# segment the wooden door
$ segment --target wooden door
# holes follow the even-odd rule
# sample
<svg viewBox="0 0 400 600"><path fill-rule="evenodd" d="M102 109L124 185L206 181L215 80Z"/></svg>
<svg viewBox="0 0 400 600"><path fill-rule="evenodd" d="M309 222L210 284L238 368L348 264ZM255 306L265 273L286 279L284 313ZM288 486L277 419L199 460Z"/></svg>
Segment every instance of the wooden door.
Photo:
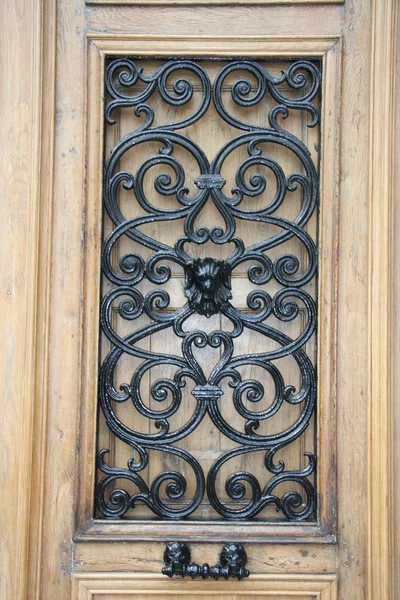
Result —
<svg viewBox="0 0 400 600"><path fill-rule="evenodd" d="M24 247L32 246L24 294L31 299L25 335L29 389L24 409L16 409L8 448L25 442L9 473L10 490L19 490L16 516L4 525L6 548L12 548L12 529L18 521L16 553L7 563L3 597L86 600L193 598L232 598L380 600L398 597L391 568L396 544L392 523L392 406L390 359L392 355L392 213L395 113L396 3L271 1L123 0L49 0L18 19L30 21L38 53L33 74L37 143L31 169L35 217ZM186 543L204 579L163 575L165 547L170 542ZM206 565L217 565L224 544L244 546L249 574L233 569L229 579L212 577ZM211 297L204 292L204 280L214 287Z"/></svg>

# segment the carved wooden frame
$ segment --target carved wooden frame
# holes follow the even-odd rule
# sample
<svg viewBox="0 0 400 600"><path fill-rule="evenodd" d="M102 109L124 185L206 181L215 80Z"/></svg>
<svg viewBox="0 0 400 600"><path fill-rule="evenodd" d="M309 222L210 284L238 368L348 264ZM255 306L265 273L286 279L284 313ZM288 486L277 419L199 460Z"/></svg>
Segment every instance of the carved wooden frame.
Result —
<svg viewBox="0 0 400 600"><path fill-rule="evenodd" d="M111 5L168 5L178 6L213 5L269 5L302 4L307 5L314 4L343 4L345 0L86 0L86 4Z"/></svg>
<svg viewBox="0 0 400 600"><path fill-rule="evenodd" d="M86 0L86 4L109 4L118 5L127 4L139 6L151 6L156 5L171 6L192 6L208 4L221 5L241 5L270 4L343 4L345 0Z"/></svg>
<svg viewBox="0 0 400 600"><path fill-rule="evenodd" d="M333 575L255 575L249 580L240 582L240 592L236 581L220 581L217 585L213 583L210 587L209 582L191 581L189 586L186 581L176 580L170 580L168 594L173 594L173 598L189 599L197 592L206 598L215 598L216 592L221 597L231 598L233 594L240 593L240 597L256 598L272 597L272 600L282 595L295 597L300 595L308 597L312 600L316 598L320 600L337 600L337 577ZM93 573L89 574L73 574L72 600L101 600L102 596L107 596L107 599L150 594L155 599L160 595L165 595L165 577L161 575L128 574L124 573Z"/></svg>
<svg viewBox="0 0 400 600"><path fill-rule="evenodd" d="M287 524L244 522L229 523L230 539L244 541L293 541L299 538L304 541L327 543L335 541L334 495L335 477L336 337L337 218L338 212L338 140L340 97L340 57L341 37L278 37L179 37L92 35L88 40L87 117L87 154L86 222L87 234L91 242L86 249L83 317L84 329L82 364L82 402L85 418L81 420L81 453L79 485L76 495L79 499L77 514L77 540L134 540L169 539L176 531L187 540L220 540L224 535L224 524L212 522L161 521L156 527L149 521L105 521L92 518L94 480L95 416L97 412L98 314L99 279L92 275L100 273L100 260L102 197L102 165L104 61L107 55L170 56L188 56L321 57L323 64L323 117L321 125L322 155L320 173L322 203L319 216L320 244L319 298L324 299L319 308L320 327L318 333L318 370L319 378L317 436L318 476L317 487L319 495L317 523Z"/></svg>

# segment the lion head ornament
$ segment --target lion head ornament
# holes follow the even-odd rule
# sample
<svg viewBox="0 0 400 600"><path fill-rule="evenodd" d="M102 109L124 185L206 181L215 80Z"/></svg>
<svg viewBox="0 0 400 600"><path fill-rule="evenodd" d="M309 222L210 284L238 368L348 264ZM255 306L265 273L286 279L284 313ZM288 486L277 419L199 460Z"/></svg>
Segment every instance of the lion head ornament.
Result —
<svg viewBox="0 0 400 600"><path fill-rule="evenodd" d="M219 312L222 308L226 306L232 297L230 275L231 277L231 266L225 260L216 260L212 258L198 258L188 262L185 266L185 295L188 299L189 306L199 314L204 315L208 317Z"/></svg>
<svg viewBox="0 0 400 600"><path fill-rule="evenodd" d="M175 566L184 565L188 565L190 561L190 551L187 545L179 542L169 542L166 546L164 554L164 561L166 565L170 564Z"/></svg>

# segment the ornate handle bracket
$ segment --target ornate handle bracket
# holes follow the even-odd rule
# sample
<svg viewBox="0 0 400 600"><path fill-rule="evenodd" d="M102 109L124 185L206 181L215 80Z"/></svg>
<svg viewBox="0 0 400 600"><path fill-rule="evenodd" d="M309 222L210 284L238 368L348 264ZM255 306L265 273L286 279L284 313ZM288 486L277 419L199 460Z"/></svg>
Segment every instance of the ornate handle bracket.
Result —
<svg viewBox="0 0 400 600"><path fill-rule="evenodd" d="M171 578L175 576L185 577L189 576L193 579L200 577L203 579L211 578L215 580L222 578L226 579L233 578L240 580L249 576L250 572L244 568L247 562L247 556L243 546L236 544L228 544L223 547L220 554L220 563L210 567L206 562L202 565L195 563L191 563L191 553L187 544L179 542L171 542L166 545L164 556L165 567L161 570L163 574Z"/></svg>

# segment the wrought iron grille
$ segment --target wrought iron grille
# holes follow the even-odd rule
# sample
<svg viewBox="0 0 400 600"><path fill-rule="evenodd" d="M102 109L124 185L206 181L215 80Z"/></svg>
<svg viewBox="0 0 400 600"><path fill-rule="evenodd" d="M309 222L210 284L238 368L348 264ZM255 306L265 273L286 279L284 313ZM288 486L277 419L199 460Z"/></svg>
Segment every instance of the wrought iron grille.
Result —
<svg viewBox="0 0 400 600"><path fill-rule="evenodd" d="M128 57L109 59L106 70L105 127L114 133L114 144L105 162L103 199L110 226L105 228L102 254L103 286L101 305L101 334L110 346L101 352L98 389L101 412L110 434L99 437L97 459L99 477L95 493L97 513L107 518L119 518L145 506L151 513L167 519L182 519L194 514L205 498L215 515L228 520L254 518L272 504L284 519L298 521L315 518L316 496L314 481L316 462L314 442L303 448L303 464L296 468L287 467L281 452L304 434L313 417L316 401L315 359L306 352L316 330L317 241L307 229L311 220L316 218L318 199L317 163L306 144L286 126L293 114L301 115L311 129L319 125L321 70L319 60L287 61L279 74L273 73L274 62L251 60L212 61L217 72L213 82L203 60L172 59L144 69L147 63ZM184 445L187 438L196 435L206 418L229 445L205 463ZM214 129L200 139L213 136L221 148L210 158L196 139L203 118L210 110L219 121L220 141ZM245 269L250 287L244 309L235 303L235 273ZM261 453L266 482L262 483L241 460ZM125 465L118 465L112 446L114 435L130 450ZM285 409L292 421L277 431L268 424ZM298 383L288 380L281 363L290 359L298 372ZM152 477L148 464L153 453L160 453L164 467ZM212 203L220 221L211 225L202 222L205 208ZM257 340L257 348L244 351L239 339L250 332ZM183 230L174 241L161 240L157 232L173 231L179 222ZM299 168L287 173L278 156L291 156ZM228 186L225 166L236 156L232 190ZM244 239L238 232L242 222L254 232L254 239ZM284 328L291 322L301 323L298 336L290 336ZM179 416L191 397L193 411L182 423ZM130 377L120 382L117 369L123 360ZM274 384L267 391L264 380L244 374L259 372ZM247 121L251 108L258 107L259 123ZM158 122L157 106L165 105L166 122ZM180 288L181 306L174 306L170 296ZM148 374L157 369L165 374L151 382ZM279 214L286 203L290 217ZM206 326L217 321L217 329ZM130 114L127 126L123 114ZM206 352L206 366L200 356ZM122 208L121 195L127 199Z"/></svg>

